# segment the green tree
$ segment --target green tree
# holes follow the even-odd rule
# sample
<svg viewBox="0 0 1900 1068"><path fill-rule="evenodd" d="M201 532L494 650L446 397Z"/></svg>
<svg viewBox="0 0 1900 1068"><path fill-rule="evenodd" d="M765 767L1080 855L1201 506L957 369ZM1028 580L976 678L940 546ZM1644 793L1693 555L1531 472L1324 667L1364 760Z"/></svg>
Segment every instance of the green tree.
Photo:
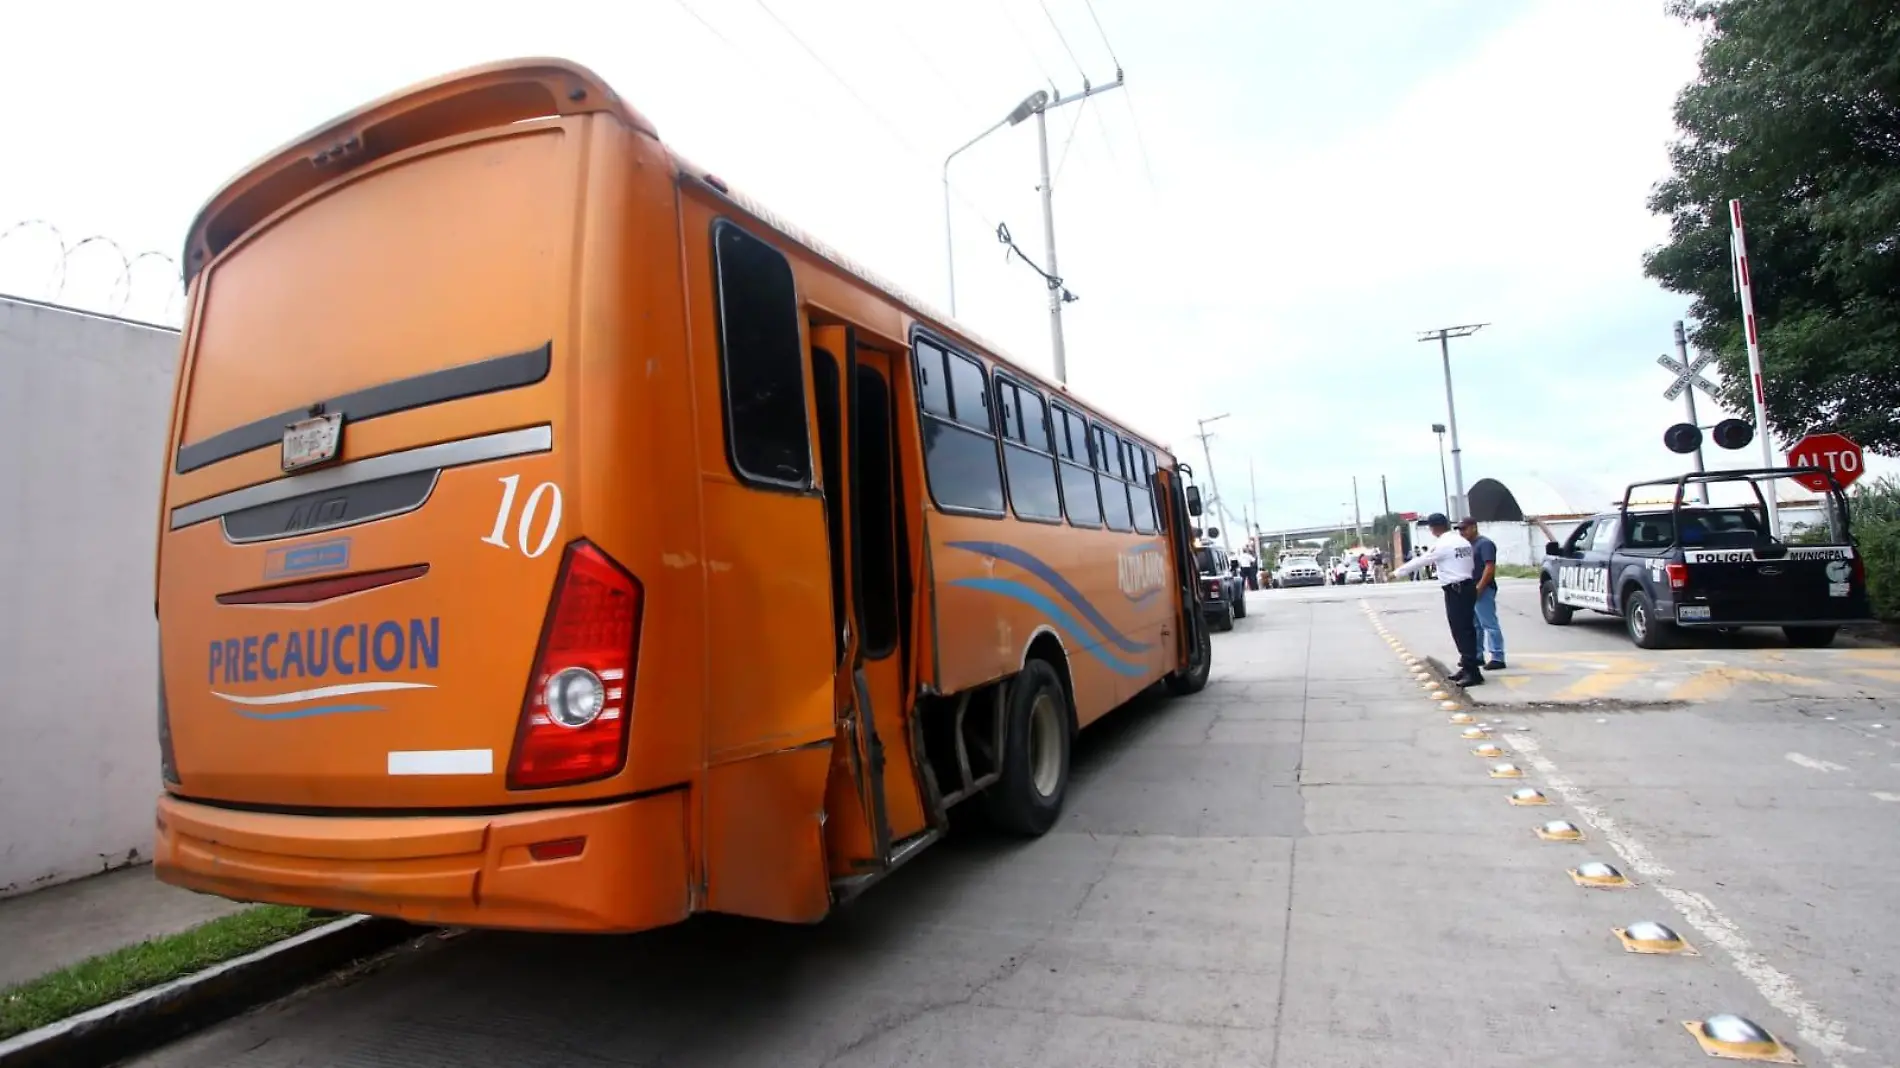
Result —
<svg viewBox="0 0 1900 1068"><path fill-rule="evenodd" d="M1734 410L1751 411L1744 331L1731 273L1728 200L1742 198L1770 425L1785 441L1819 428L1842 431L1873 451L1900 452L1900 0L1674 0L1670 11L1705 31L1698 77L1680 93L1674 110L1681 137L1671 146L1672 174L1652 191L1650 209L1670 217L1670 241L1645 257L1645 272L1673 291L1693 297L1695 345L1717 353L1726 377L1724 401Z"/></svg>

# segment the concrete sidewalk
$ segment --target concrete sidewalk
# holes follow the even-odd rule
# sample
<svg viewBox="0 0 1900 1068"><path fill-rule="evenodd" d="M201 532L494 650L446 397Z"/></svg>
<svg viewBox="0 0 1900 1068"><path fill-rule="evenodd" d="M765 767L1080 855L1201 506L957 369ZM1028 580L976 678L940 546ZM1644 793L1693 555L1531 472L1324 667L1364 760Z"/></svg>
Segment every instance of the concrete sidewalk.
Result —
<svg viewBox="0 0 1900 1068"><path fill-rule="evenodd" d="M179 932L249 906L158 883L149 865L138 865L0 900L0 988L14 986L107 952Z"/></svg>

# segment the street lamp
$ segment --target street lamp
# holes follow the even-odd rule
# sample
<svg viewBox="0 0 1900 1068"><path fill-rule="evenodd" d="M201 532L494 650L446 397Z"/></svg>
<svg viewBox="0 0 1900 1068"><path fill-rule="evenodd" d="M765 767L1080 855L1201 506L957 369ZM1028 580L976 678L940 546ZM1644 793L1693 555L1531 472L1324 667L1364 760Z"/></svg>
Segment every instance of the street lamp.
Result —
<svg viewBox="0 0 1900 1068"><path fill-rule="evenodd" d="M1432 431L1438 436L1439 449L1441 464L1441 487L1447 508L1455 511L1451 502L1449 484L1446 472L1445 447L1444 437L1446 432L1446 425L1435 423L1431 427Z"/></svg>
<svg viewBox="0 0 1900 1068"><path fill-rule="evenodd" d="M951 188L948 175L951 162L959 155L995 132L1007 126L1014 126L1041 112L1050 99L1047 91L1039 90L1027 97L1003 118L950 153L944 160L942 172L946 228L946 254L949 308L950 314L954 317L956 313L956 295L955 291Z"/></svg>
<svg viewBox="0 0 1900 1068"><path fill-rule="evenodd" d="M1439 342L1444 371L1448 416L1450 426L1452 471L1456 487L1456 495L1451 498L1452 516L1454 521L1461 516L1464 509L1465 487L1462 471L1461 454L1452 385L1448 343L1448 339L1468 337L1490 324L1481 323L1441 328L1422 332L1418 338L1420 342L1435 340Z"/></svg>
<svg viewBox="0 0 1900 1068"><path fill-rule="evenodd" d="M1048 292L1052 350L1052 370L1057 381L1066 385L1066 352L1060 311L1065 299L1074 299L1061 284L1057 263L1053 214L1053 189L1050 171L1046 115L1050 111L1123 86L1126 80L1119 67L1114 82L1092 87L1085 79L1081 91L1051 99L1048 93L1040 90L1028 97L1003 119L946 157L943 170L946 217L946 253L949 269L951 314L955 316L954 266L951 248L950 189L948 175L949 164L954 157L1002 127L1016 125L1033 115L1037 121L1040 173L1039 189L1041 196L1045 245L1046 266L1042 271Z"/></svg>

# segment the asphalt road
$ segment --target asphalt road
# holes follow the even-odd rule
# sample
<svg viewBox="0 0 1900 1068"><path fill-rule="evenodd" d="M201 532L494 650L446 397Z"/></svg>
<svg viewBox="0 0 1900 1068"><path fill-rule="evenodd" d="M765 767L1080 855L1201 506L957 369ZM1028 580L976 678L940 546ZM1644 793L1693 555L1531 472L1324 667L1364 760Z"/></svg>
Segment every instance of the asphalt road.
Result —
<svg viewBox="0 0 1900 1068"><path fill-rule="evenodd" d="M1083 736L1067 814L1055 832L1032 843L954 836L820 926L792 928L714 918L625 939L466 934L349 984L321 988L185 1041L137 1063L161 1066L773 1065L1078 1066L1667 1066L1705 1062L1682 1021L1739 1012L1786 1038L1808 1065L1893 1065L1900 1046L1900 930L1893 893L1900 836L1900 748L1860 714L1833 720L1775 702L1699 703L1654 710L1510 711L1492 736L1530 775L1501 781L1414 681L1380 630L1401 619L1429 620L1438 595L1424 586L1256 592L1250 617L1216 640L1215 682L1196 699L1139 701ZM1676 927L1700 953L1689 957L1625 953L1611 930L1645 918ZM1640 884L1620 890L1581 889L1566 872L1587 858L1613 861ZM1541 841L1533 828L1557 817L1577 822L1584 842ZM1528 783L1556 804L1515 808L1508 791ZM1442 654L1439 630L1400 644Z"/></svg>

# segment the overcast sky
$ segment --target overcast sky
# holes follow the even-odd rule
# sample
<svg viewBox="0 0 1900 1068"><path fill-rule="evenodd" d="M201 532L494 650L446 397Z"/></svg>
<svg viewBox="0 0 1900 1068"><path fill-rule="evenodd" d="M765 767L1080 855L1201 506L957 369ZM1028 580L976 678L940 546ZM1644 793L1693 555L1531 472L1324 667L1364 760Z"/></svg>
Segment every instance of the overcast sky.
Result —
<svg viewBox="0 0 1900 1068"><path fill-rule="evenodd" d="M1395 510L1433 510L1442 499L1434 424L1446 419L1441 363L1416 333L1446 324L1492 324L1452 347L1466 482L1543 473L1609 490L1680 467L1659 438L1681 409L1659 397L1668 379L1655 362L1688 304L1642 277L1641 255L1666 235L1643 201L1666 170L1672 96L1695 72L1696 36L1647 0L1370 0L1349 7L1278 0L1093 0L1107 43L1083 0L577 0L541 11L509 4L337 0L267 18L267 5L189 0L164 4L15 4L0 42L0 90L15 103L0 181L0 231L19 220L49 219L69 242L102 233L127 252L177 251L192 214L223 181L267 151L376 96L459 67L519 55L565 56L597 70L677 148L862 263L941 306L947 305L940 161L1038 87L1112 81L1118 56L1129 86L1050 114L1060 272L1080 299L1065 311L1071 387L1200 464L1195 418L1217 415L1212 462L1230 508L1249 505L1249 467L1265 529L1348 516L1355 475L1365 516L1379 512L1382 474ZM1044 289L1027 266L1006 262L992 232L1003 221L1030 255L1042 255L1033 123L993 135L953 165L959 316L1022 362L1047 371L1050 347ZM44 228L25 228L0 240L0 291L47 298L55 245ZM93 248L74 255L61 299L105 311L119 305L116 257ZM126 315L176 319L162 261L140 261Z"/></svg>

